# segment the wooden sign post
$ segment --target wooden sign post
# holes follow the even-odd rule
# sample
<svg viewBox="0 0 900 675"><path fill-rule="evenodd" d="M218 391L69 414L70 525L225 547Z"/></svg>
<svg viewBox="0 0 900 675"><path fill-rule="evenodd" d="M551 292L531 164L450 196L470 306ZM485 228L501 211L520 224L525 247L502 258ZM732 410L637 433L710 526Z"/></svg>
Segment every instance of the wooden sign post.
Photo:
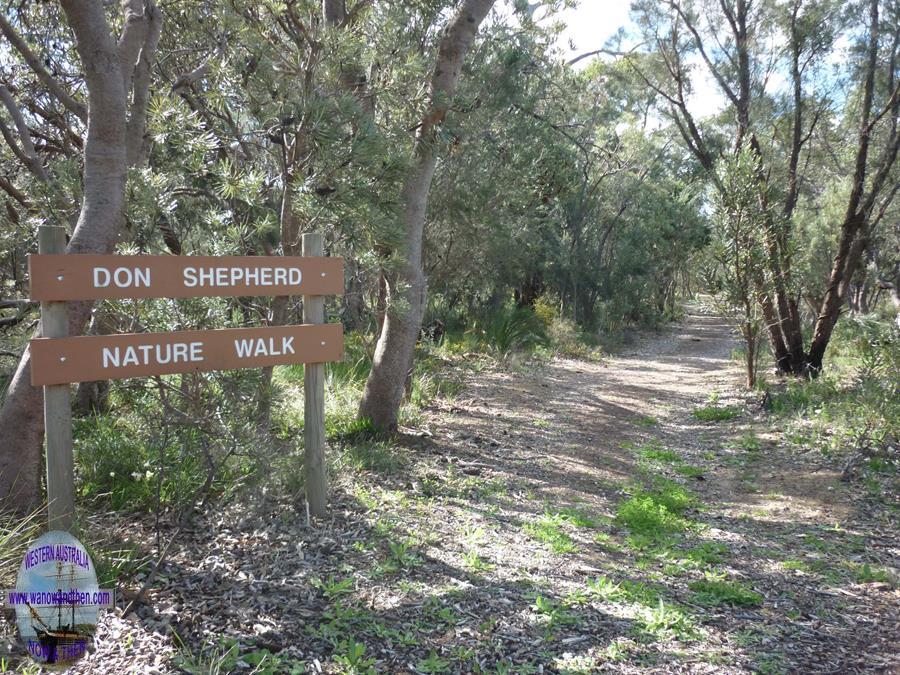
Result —
<svg viewBox="0 0 900 675"><path fill-rule="evenodd" d="M326 513L327 491L327 478L325 472L324 444L325 438L324 387L325 376L324 363L307 363L304 367L304 452L305 488L310 515L317 517L324 517ZM305 324L324 324L324 298L316 295L303 295L303 320ZM302 252L304 256L320 256L324 255L323 238L320 233L304 233L302 237Z"/></svg>
<svg viewBox="0 0 900 675"><path fill-rule="evenodd" d="M46 452L45 456L49 530L70 530L74 519L74 468L72 422L69 384L56 384L44 387L44 417ZM44 339L56 339L68 336L68 314L66 302L41 302L41 334ZM60 254L65 252L66 242L64 229L59 227L39 226L39 251L43 254ZM35 364L35 359L33 351L31 357L33 371Z"/></svg>
<svg viewBox="0 0 900 675"><path fill-rule="evenodd" d="M70 530L74 515L73 445L69 384L75 382L304 363L305 419L304 431L306 491L310 514L319 518L326 514L327 494L324 453L324 362L339 360L343 352L343 332L341 324L325 324L324 296L343 293L343 260L325 257L322 234L303 234L303 258L243 257L65 255L65 233L61 228L41 227L39 255L29 256L31 299L42 302L42 336L30 341L32 385L44 387L45 410L47 482L50 529ZM66 301L126 298L164 298L304 295L303 325L209 330L68 337Z"/></svg>

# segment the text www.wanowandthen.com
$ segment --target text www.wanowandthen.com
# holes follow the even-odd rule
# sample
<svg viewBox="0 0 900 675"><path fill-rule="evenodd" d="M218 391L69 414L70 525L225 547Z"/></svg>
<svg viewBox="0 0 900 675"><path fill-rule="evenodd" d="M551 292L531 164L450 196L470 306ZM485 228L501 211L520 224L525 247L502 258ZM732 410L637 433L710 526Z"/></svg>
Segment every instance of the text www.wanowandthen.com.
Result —
<svg viewBox="0 0 900 675"><path fill-rule="evenodd" d="M43 606L67 606L71 605L80 606L94 606L103 607L112 605L113 595L112 590L82 591L75 588L68 591L8 591L7 596L7 605L13 607L20 605Z"/></svg>

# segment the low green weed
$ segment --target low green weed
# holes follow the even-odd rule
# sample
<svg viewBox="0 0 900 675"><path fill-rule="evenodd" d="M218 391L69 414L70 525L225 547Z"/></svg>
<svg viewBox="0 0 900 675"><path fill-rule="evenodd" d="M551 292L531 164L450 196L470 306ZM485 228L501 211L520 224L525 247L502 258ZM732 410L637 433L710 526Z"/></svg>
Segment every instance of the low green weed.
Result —
<svg viewBox="0 0 900 675"><path fill-rule="evenodd" d="M480 556L476 550L469 550L463 554L463 563L467 569L473 572L487 572L493 570L495 566Z"/></svg>
<svg viewBox="0 0 900 675"><path fill-rule="evenodd" d="M656 461L674 464L678 464L682 462L682 456L671 450L666 449L658 445L647 444L638 449L638 453L643 459Z"/></svg>
<svg viewBox="0 0 900 675"><path fill-rule="evenodd" d="M719 542L705 541L686 551L687 558L696 562L704 564L712 565L721 563L730 552L727 546Z"/></svg>
<svg viewBox="0 0 900 675"><path fill-rule="evenodd" d="M887 583L891 585L895 585L896 581L886 569L875 568L871 567L869 563L864 563L861 565L855 565L851 566L851 570L854 574L854 578L857 583L870 583L874 582Z"/></svg>
<svg viewBox="0 0 900 675"><path fill-rule="evenodd" d="M571 507L560 510L558 514L560 518L577 527L592 529L598 529L602 525L602 520L585 510Z"/></svg>
<svg viewBox="0 0 900 675"><path fill-rule="evenodd" d="M716 405L710 405L692 410L692 416L701 421L706 422L712 422L727 421L737 418L741 411L736 407L730 406L725 407Z"/></svg>
<svg viewBox="0 0 900 675"><path fill-rule="evenodd" d="M416 670L422 673L433 675L449 672L451 664L449 660L439 657L436 651L432 650L426 658L417 662L416 666Z"/></svg>
<svg viewBox="0 0 900 675"><path fill-rule="evenodd" d="M421 559L415 551L415 544L411 539L388 540L389 553L389 557L386 563L390 569L392 566L395 570L402 569L406 569L414 567L421 563Z"/></svg>
<svg viewBox="0 0 900 675"><path fill-rule="evenodd" d="M528 523L522 528L530 537L548 546L556 554L569 554L578 550L576 543L564 530L564 525L567 521L565 517L558 514L544 514L535 522Z"/></svg>
<svg viewBox="0 0 900 675"><path fill-rule="evenodd" d="M763 596L744 584L734 581L730 581L709 577L705 579L693 582L688 586L695 594L694 598L698 604L711 606L726 605L746 607L752 607L759 606L763 600Z"/></svg>
<svg viewBox="0 0 900 675"><path fill-rule="evenodd" d="M642 631L658 639L665 639L671 637L681 640L688 640L694 638L698 632L693 620L686 611L674 604L667 604L660 598L656 607L644 608L635 619Z"/></svg>
<svg viewBox="0 0 900 675"><path fill-rule="evenodd" d="M352 577L348 577L340 580L336 579L333 575L330 575L327 580L316 578L311 579L310 583L314 588L318 588L328 600L332 600L339 597L352 594L354 591L354 581Z"/></svg>
<svg viewBox="0 0 900 675"><path fill-rule="evenodd" d="M365 644L356 642L355 640L342 640L336 647L332 657L333 661L342 668L342 672L348 675L370 675L376 672L374 667L377 659L365 656L366 650Z"/></svg>
<svg viewBox="0 0 900 675"><path fill-rule="evenodd" d="M614 582L604 576L599 577L588 581L586 585L591 594L601 600L606 601L616 601L622 599L626 596L626 592L622 589L620 584Z"/></svg>
<svg viewBox="0 0 900 675"><path fill-rule="evenodd" d="M562 605L538 594L535 598L533 606L534 611L544 618L547 628L552 630L554 628L561 625L568 625L576 622L576 617L565 609Z"/></svg>

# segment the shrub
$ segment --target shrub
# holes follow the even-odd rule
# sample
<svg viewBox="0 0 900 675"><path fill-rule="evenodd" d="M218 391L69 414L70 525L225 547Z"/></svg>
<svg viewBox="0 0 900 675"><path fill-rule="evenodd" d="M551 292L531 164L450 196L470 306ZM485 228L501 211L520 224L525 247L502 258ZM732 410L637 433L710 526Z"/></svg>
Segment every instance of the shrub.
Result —
<svg viewBox="0 0 900 675"><path fill-rule="evenodd" d="M482 341L489 350L495 352L500 358L505 359L515 352L520 351L528 351L547 343L547 337L543 325L531 310L527 308L502 308L487 323L482 332Z"/></svg>
<svg viewBox="0 0 900 675"><path fill-rule="evenodd" d="M542 324L548 329L558 317L557 308L551 298L544 295L536 299L533 308L535 315Z"/></svg>

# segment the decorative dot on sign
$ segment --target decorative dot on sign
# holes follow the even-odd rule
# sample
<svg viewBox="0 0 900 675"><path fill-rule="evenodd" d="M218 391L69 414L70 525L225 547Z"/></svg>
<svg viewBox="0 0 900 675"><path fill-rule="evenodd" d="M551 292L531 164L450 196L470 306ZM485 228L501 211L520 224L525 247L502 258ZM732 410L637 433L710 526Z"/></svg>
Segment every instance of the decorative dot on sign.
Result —
<svg viewBox="0 0 900 675"><path fill-rule="evenodd" d="M58 281L62 281L64 280L64 276L62 275L58 275L57 278Z"/></svg>
<svg viewBox="0 0 900 675"><path fill-rule="evenodd" d="M61 356L59 359L60 362L64 362L68 359L64 356Z"/></svg>
<svg viewBox="0 0 900 675"><path fill-rule="evenodd" d="M325 346L326 344L326 342L325 341L321 341L321 346Z"/></svg>
<svg viewBox="0 0 900 675"><path fill-rule="evenodd" d="M321 272L321 277L325 277L326 276L326 272Z"/></svg>

